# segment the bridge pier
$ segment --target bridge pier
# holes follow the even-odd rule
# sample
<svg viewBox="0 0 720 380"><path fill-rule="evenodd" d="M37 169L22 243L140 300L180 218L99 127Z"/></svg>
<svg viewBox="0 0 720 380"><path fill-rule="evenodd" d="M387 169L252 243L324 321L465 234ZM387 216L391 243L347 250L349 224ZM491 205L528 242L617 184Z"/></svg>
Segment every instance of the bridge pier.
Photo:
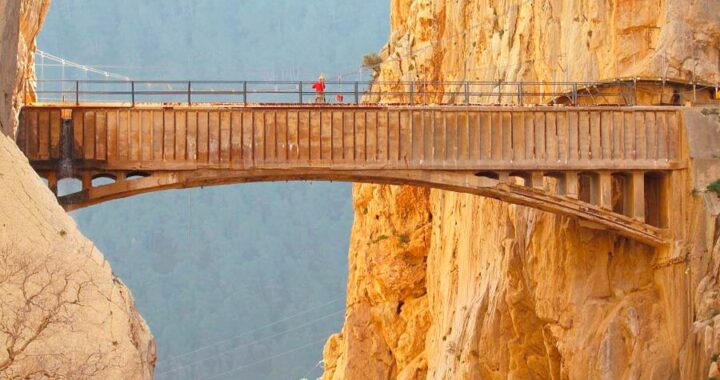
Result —
<svg viewBox="0 0 720 380"><path fill-rule="evenodd" d="M636 220L643 222L645 222L645 185L644 172L633 172L631 176L629 189L626 193L631 198L626 202L629 206L629 214Z"/></svg>

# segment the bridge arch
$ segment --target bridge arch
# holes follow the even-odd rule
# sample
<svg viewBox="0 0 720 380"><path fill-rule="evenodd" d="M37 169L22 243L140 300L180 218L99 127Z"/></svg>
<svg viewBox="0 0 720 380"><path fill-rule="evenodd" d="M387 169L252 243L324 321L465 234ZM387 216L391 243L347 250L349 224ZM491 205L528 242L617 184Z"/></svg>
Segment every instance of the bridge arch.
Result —
<svg viewBox="0 0 720 380"><path fill-rule="evenodd" d="M681 132L676 109L657 107L571 107L390 106L376 105L314 106L282 105L250 106L243 105L193 106L158 104L122 106L57 104L23 107L17 142L36 170L47 175L51 189L59 177L80 177L82 190L58 198L68 211L106 201L159 190L260 181L323 180L417 185L480 195L572 217L651 245L664 245L667 239L663 173L684 169L680 156ZM115 178L113 183L92 184L99 178ZM638 155L637 141L649 144ZM620 132L643 125L631 134ZM613 188L613 182L623 182L619 190ZM623 198L622 208L612 200ZM625 199L633 199L629 207Z"/></svg>

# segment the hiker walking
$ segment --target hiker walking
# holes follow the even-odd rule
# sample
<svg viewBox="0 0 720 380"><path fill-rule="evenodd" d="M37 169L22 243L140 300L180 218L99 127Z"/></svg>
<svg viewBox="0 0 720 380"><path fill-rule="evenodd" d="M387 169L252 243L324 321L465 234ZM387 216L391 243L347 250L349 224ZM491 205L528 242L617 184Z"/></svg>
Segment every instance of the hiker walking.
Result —
<svg viewBox="0 0 720 380"><path fill-rule="evenodd" d="M316 96L315 103L324 103L326 102L325 95L325 88L326 88L324 75L321 74L318 79L312 86L312 87L316 92Z"/></svg>

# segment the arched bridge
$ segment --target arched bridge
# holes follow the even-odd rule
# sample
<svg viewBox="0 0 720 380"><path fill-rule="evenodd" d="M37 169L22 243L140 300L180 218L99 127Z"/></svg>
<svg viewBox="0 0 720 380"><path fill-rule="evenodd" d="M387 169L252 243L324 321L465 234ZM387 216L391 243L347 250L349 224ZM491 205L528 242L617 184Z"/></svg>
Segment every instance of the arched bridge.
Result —
<svg viewBox="0 0 720 380"><path fill-rule="evenodd" d="M667 241L668 196L666 182L669 175L684 168L684 135L680 114L673 107L565 107L382 105L262 105L154 104L114 105L57 103L29 105L22 110L17 142L37 171L56 193L59 179L76 178L82 181L82 191L58 197L60 202L68 211L115 199L158 190L258 181L295 180L339 180L427 186L481 195L577 218L589 226L607 229L657 247Z"/></svg>

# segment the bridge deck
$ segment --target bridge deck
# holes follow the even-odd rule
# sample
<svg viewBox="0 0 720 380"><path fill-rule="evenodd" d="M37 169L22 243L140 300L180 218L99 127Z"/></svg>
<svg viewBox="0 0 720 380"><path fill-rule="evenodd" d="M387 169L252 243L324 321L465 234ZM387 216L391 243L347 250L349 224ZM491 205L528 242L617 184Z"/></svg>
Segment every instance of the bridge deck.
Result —
<svg viewBox="0 0 720 380"><path fill-rule="evenodd" d="M44 105L24 108L18 143L33 162L53 161L61 158L61 131L64 117L72 121L72 158L84 162L93 161L93 166L120 169L144 168L181 170L202 167L243 169L264 168L330 167L340 169L432 169L455 170L666 170L681 166L678 113L673 108L475 107L443 106L435 107L383 106L283 106L231 107L139 105L132 107Z"/></svg>
<svg viewBox="0 0 720 380"><path fill-rule="evenodd" d="M331 105L201 105L136 104L132 106L99 104L41 104L23 108L17 142L36 169L56 191L58 179L73 177L82 179L83 191L59 199L68 210L112 199L160 189L277 179L331 179L416 184L474 193L576 217L652 245L664 244L664 210L658 177L684 168L683 137L678 109L658 107L555 107ZM93 178L110 177L116 182L95 187ZM524 188L508 180L514 176L522 179Z"/></svg>

